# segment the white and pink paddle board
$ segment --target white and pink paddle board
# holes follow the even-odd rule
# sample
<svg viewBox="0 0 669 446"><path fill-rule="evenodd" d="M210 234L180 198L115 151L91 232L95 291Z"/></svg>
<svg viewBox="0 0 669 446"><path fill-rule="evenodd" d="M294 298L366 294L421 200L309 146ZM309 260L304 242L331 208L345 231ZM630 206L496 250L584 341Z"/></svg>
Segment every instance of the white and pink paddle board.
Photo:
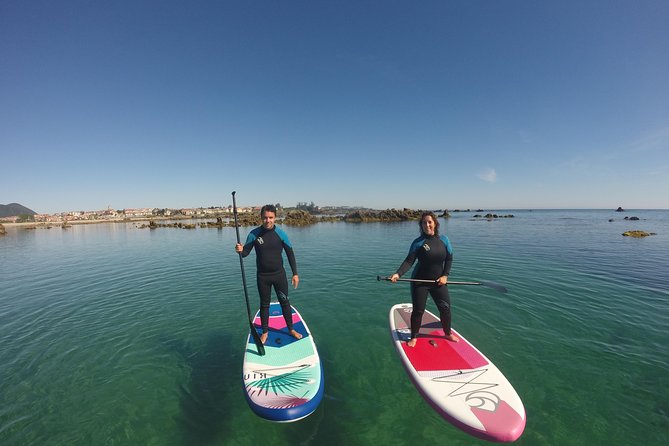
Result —
<svg viewBox="0 0 669 446"><path fill-rule="evenodd" d="M423 398L444 418L455 426L476 437L490 441L511 442L519 438L526 424L525 410L520 398L510 383L494 364L460 334L452 330L461 339L458 343L446 340L438 317L428 311L424 313L421 327L415 347L410 347L405 343L410 337L410 320L412 304L398 304L391 308L389 316L392 339L407 373Z"/></svg>

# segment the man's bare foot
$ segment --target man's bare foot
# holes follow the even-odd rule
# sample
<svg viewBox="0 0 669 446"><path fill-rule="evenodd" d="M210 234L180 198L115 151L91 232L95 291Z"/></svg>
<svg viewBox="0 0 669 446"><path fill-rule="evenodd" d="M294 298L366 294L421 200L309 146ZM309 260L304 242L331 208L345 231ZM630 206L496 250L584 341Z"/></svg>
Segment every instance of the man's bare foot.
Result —
<svg viewBox="0 0 669 446"><path fill-rule="evenodd" d="M459 342L460 338L457 336L453 334L450 334L444 337L449 341L454 342Z"/></svg>
<svg viewBox="0 0 669 446"><path fill-rule="evenodd" d="M412 347L416 346L417 340L416 338L412 338L408 341L407 342L407 346Z"/></svg>
<svg viewBox="0 0 669 446"><path fill-rule="evenodd" d="M303 336L295 330L293 329L289 331L290 335L297 339L301 339Z"/></svg>
<svg viewBox="0 0 669 446"><path fill-rule="evenodd" d="M265 344L268 337L268 333L266 332L261 334L260 339L263 345L264 344Z"/></svg>

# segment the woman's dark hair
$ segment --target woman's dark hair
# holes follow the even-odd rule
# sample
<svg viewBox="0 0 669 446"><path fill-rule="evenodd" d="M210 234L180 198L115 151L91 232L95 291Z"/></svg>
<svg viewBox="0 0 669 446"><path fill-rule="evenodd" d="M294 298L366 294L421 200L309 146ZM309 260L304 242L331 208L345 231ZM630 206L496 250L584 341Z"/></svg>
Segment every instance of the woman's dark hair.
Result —
<svg viewBox="0 0 669 446"><path fill-rule="evenodd" d="M418 222L420 229L421 234L424 235L422 224L423 219L427 216L431 217L435 224L434 234L437 238L439 235L439 228L440 224L436 216L433 212L429 211L427 211L422 213L420 220Z"/></svg>
<svg viewBox="0 0 669 446"><path fill-rule="evenodd" d="M264 212L268 211L274 213L276 216L277 211L275 206L271 204L266 204L268 205L264 205L261 209L261 213L260 211L261 216L262 216Z"/></svg>

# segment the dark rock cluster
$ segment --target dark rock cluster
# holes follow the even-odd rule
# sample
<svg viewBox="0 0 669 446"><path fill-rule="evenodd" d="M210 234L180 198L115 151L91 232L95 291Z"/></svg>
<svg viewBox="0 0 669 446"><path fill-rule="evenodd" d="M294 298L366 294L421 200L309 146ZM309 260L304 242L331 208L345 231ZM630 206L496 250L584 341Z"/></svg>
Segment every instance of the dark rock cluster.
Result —
<svg viewBox="0 0 669 446"><path fill-rule="evenodd" d="M644 231L636 230L630 230L632 231L627 231L622 234L624 236L632 237L637 238L648 237L646 236L656 235L656 233L649 233Z"/></svg>
<svg viewBox="0 0 669 446"><path fill-rule="evenodd" d="M413 220L419 220L423 212L424 211L404 208L403 210L391 209L380 211L367 211L361 210L352 212L345 215L342 220L348 222L395 222Z"/></svg>
<svg viewBox="0 0 669 446"><path fill-rule="evenodd" d="M489 213L485 215L477 214L472 217L475 218L484 218L489 220L493 219L502 218L514 218L514 214L501 215Z"/></svg>
<svg viewBox="0 0 669 446"><path fill-rule="evenodd" d="M179 222L169 223L156 223L153 219L147 224L143 224L138 228L142 229L146 228L150 229L165 228L170 228L191 229L195 229L196 225L194 224L187 224Z"/></svg>
<svg viewBox="0 0 669 446"><path fill-rule="evenodd" d="M317 223L319 220L308 212L303 210L294 210L296 211L291 211L286 214L282 221L282 224L292 226L306 226Z"/></svg>

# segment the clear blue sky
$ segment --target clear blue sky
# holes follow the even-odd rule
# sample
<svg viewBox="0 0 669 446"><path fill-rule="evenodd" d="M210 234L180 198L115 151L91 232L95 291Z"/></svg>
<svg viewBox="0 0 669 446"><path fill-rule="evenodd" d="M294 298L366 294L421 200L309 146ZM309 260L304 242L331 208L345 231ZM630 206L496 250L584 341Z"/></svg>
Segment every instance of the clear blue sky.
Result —
<svg viewBox="0 0 669 446"><path fill-rule="evenodd" d="M375 208L492 209L535 208L669 208L669 1L540 1L360 1L88 1L0 0L0 204L18 202L40 213L111 208L226 206L231 204L230 192L237 189L238 205L277 203L288 206L304 200L321 205L357 205Z"/></svg>

